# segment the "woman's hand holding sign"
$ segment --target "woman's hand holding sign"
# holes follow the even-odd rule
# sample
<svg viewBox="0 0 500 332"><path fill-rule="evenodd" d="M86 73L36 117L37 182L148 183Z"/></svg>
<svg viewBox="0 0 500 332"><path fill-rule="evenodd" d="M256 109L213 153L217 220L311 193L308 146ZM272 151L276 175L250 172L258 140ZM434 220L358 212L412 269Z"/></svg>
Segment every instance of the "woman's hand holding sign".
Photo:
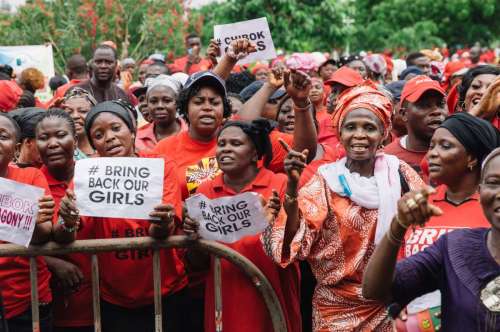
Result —
<svg viewBox="0 0 500 332"><path fill-rule="evenodd" d="M76 207L76 198L74 193L72 190L68 189L60 204L59 215L59 222L54 228L54 237L57 242L64 243L68 243L74 241L76 238L76 230L78 229L80 217L78 209Z"/></svg>
<svg viewBox="0 0 500 332"><path fill-rule="evenodd" d="M149 231L149 235L155 238L163 238L173 233L175 228L175 212L174 207L170 204L161 204L156 206L153 212L150 213L150 217L155 219L150 219L151 225Z"/></svg>
<svg viewBox="0 0 500 332"><path fill-rule="evenodd" d="M51 196L44 196L39 199L38 204L38 211L37 215L36 224L31 241L32 245L33 244L43 243L49 240L52 232L52 221L54 213L55 203Z"/></svg>
<svg viewBox="0 0 500 332"><path fill-rule="evenodd" d="M195 220L191 218L188 214L187 209L184 209L183 214L183 230L186 235L192 240L196 240L200 238L200 236L198 232L199 230L200 224Z"/></svg>

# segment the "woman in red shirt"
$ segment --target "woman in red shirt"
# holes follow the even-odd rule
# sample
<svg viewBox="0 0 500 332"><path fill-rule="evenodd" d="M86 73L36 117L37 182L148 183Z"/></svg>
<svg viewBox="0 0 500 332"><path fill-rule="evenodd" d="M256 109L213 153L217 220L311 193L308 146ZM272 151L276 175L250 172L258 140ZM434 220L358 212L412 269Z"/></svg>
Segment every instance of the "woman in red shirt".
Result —
<svg viewBox="0 0 500 332"><path fill-rule="evenodd" d="M36 224L31 242L33 244L41 244L47 242L50 238L52 230L52 220L54 212L54 202L50 194L47 183L43 175L38 169L29 167L21 169L11 165L16 149L21 137L20 129L16 122L4 113L0 113L0 177L14 181L38 187L45 189L45 195L39 201L39 209ZM0 257L0 294L9 330L19 332L32 331L31 315L30 278L29 257ZM51 303L52 299L49 284L50 274L42 257L37 257L38 275L38 292L40 304L40 327L42 332L51 331Z"/></svg>
<svg viewBox="0 0 500 332"><path fill-rule="evenodd" d="M52 281L54 301L54 326L56 332L60 331L71 332L76 328L79 332L90 332L94 331L93 322L90 257L85 254L71 254L60 257L45 257L49 269L53 275ZM36 142L43 164L40 170L44 174L55 202L55 214L57 215L61 200L72 183L75 169L74 155L77 144L77 137L81 137L75 127L75 123L69 114L60 109L50 109L42 117L36 127ZM77 229L79 239L89 238L89 228L84 227ZM58 229L63 227L54 217L54 233L59 234Z"/></svg>
<svg viewBox="0 0 500 332"><path fill-rule="evenodd" d="M287 179L285 175L275 174L264 167L259 167L259 160L264 159L264 165L268 165L272 157L272 146L268 135L272 129L268 121L262 119L251 122L229 121L220 132L217 142L216 157L222 171L215 179L206 181L198 187L197 191L210 199L235 195L246 192L257 193L267 200L276 196L284 198ZM271 317L258 291L248 277L232 264L223 260L221 264L222 282L222 300L223 306L222 325L225 331L251 332L272 331ZM252 261L261 270L271 283L279 299L285 315L288 331L300 331L299 280L298 266L294 264L285 269L279 267L264 253L259 234L244 237L233 243L226 245ZM205 331L215 331L213 273L208 274L205 296ZM186 216L184 229L187 234L196 234L200 224ZM188 257L200 259L201 252L191 252ZM245 304L245 312L243 315L241 304Z"/></svg>
<svg viewBox="0 0 500 332"><path fill-rule="evenodd" d="M482 212L478 191L479 187L481 166L484 159L490 152L500 145L500 133L487 121L473 116L467 113L461 112L448 117L432 136L429 150L426 156L429 166L429 175L431 182L439 184L434 194L430 195L429 200L430 204L437 206L443 211L443 215L431 217L425 226L412 228L407 231L401 248L400 258L407 258L422 251L434 243L443 235L457 229L484 227L490 227L489 223ZM428 313L427 308L432 313L440 310L441 298L437 291L418 298L411 302L407 308L409 315L407 325L421 324L421 317L426 317ZM404 331L404 327L400 327L400 331Z"/></svg>
<svg viewBox="0 0 500 332"><path fill-rule="evenodd" d="M232 52L226 54L219 64L222 68L215 68L213 72L199 72L190 76L179 96L177 103L179 114L183 116L188 126L187 130L176 135L168 137L160 141L153 151L167 156L176 161L178 166L178 178L183 200L190 196L204 180L213 178L220 173L215 157L216 137L225 119L231 116L231 108L226 95L225 81L215 73L216 69L222 75L230 70L236 64L237 58L229 60L237 54L250 53L252 45L246 40L238 40L231 43ZM300 150L307 148L312 151L316 149L316 136L309 110L311 105L308 97L309 89L305 90L303 86L308 85L310 81L305 74L297 72L287 76L288 80L287 89L293 97L295 107L303 111L295 117L301 124L294 133L293 140L290 134L289 144L294 140L294 146ZM268 168L272 170L283 170L283 163L286 153L279 144L275 135L271 135L274 157ZM263 107L256 107L250 110L245 110L245 114L239 114L240 118L251 120L261 117Z"/></svg>
<svg viewBox="0 0 500 332"><path fill-rule="evenodd" d="M151 250L129 250L125 251L105 253L99 256L103 331L154 331L154 321L152 254ZM175 232L175 222L179 220L181 209L180 193L175 178L175 162L165 159L164 182L162 204L156 207L150 215L162 221L154 223L144 220L121 218L81 217L81 227L87 227L93 238L118 238L148 236L165 236ZM161 158L161 156L135 151L134 140L136 129L134 120L131 114L134 110L132 106L121 101L108 101L96 105L87 115L85 129L92 145L101 157ZM164 328L168 331L180 331L189 326L189 309L185 300L184 289L187 283L183 265L175 248L160 251L161 263ZM77 225L79 219L72 192L68 191L61 204L60 212L66 233L62 227L54 234L70 241L78 238L70 230Z"/></svg>

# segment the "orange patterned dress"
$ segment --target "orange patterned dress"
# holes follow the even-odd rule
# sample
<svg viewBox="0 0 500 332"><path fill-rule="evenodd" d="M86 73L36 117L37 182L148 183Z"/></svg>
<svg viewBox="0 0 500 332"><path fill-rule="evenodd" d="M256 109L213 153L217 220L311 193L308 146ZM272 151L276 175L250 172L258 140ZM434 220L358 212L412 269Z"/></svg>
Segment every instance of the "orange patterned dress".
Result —
<svg viewBox="0 0 500 332"><path fill-rule="evenodd" d="M377 302L367 300L362 297L362 280L363 272L375 248L374 241L378 212L375 208L370 210L357 205L347 197L343 197L331 191L322 176L318 173L300 190L298 200L301 213L300 226L291 243L289 257L282 257L282 249L286 219L283 209L276 219L262 235L262 241L266 251L277 263L284 267L296 260L307 260L318 282L313 297L313 330L317 332L348 331L392 331L392 325L385 307ZM424 184L417 173L406 164L401 161L400 170L411 190L420 188Z"/></svg>

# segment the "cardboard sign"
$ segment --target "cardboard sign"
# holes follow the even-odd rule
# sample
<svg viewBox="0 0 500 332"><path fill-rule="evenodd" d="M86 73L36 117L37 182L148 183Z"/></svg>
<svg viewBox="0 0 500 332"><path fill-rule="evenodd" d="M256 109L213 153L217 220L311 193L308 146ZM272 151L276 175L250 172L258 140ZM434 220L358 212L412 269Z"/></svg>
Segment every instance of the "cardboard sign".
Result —
<svg viewBox="0 0 500 332"><path fill-rule="evenodd" d="M145 219L151 219L149 215L157 205L161 204L163 194L164 160L160 158L90 158L77 161L75 167L74 186L76 198L76 203L81 215L99 217Z"/></svg>
<svg viewBox="0 0 500 332"><path fill-rule="evenodd" d="M13 243L27 247L31 240L36 224L36 218L38 211L38 201L44 194L44 190L41 188L21 183L0 177L0 240Z"/></svg>
<svg viewBox="0 0 500 332"><path fill-rule="evenodd" d="M14 68L14 72L19 76L23 69L33 67L39 70L43 73L45 82L45 88L36 92L36 95L43 101L49 100L52 96L48 82L55 74L52 45L50 44L46 44L44 45L34 45L12 46L0 46L0 64L7 64Z"/></svg>
<svg viewBox="0 0 500 332"><path fill-rule="evenodd" d="M225 54L228 47L232 41L241 38L246 38L256 44L257 52L249 54L248 56L238 62L239 65L255 62L261 60L267 60L276 58L276 52L267 20L266 17L236 23L214 26L214 39L218 41L221 49L221 55Z"/></svg>
<svg viewBox="0 0 500 332"><path fill-rule="evenodd" d="M233 243L246 236L258 234L264 230L268 225L260 199L257 194L250 192L246 192L238 195L219 198L212 200L201 194L194 195L186 200L186 204L189 216L200 223L199 233L202 238L227 243Z"/></svg>

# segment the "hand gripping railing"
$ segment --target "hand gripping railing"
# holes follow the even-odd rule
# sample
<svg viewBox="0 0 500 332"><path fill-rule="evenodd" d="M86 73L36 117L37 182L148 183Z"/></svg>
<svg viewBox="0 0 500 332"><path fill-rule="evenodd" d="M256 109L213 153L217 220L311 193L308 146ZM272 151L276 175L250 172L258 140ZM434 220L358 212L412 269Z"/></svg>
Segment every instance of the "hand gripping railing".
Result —
<svg viewBox="0 0 500 332"><path fill-rule="evenodd" d="M223 332L222 319L221 271L220 258L224 258L239 267L250 279L261 294L270 313L275 332L286 332L287 330L282 309L277 296L268 280L260 270L249 260L235 251L222 244L216 242L204 240L193 241L184 236L172 236L164 240L158 240L148 237L78 240L68 245L63 245L51 242L41 246L31 246L27 248L11 244L0 244L0 257L24 256L30 258L31 305L32 311L33 332L40 332L37 272L36 256L44 256L61 255L75 253L86 253L91 254L94 325L94 332L101 332L98 259L96 253L132 249L153 249L153 273L155 320L155 332L162 332L161 285L160 260L159 249L166 248L187 248L193 246L214 255L215 319L217 332Z"/></svg>

